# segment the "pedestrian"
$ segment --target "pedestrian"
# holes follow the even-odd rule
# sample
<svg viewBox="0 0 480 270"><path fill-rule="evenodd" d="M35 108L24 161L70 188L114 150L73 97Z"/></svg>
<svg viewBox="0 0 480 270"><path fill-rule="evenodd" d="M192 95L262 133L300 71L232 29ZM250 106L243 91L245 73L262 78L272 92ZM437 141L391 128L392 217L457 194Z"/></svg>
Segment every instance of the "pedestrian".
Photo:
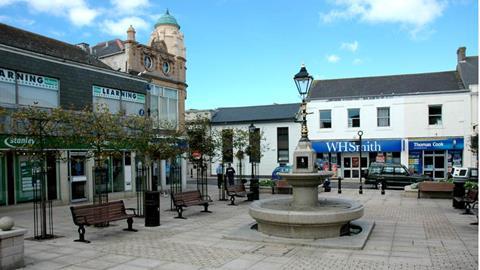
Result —
<svg viewBox="0 0 480 270"><path fill-rule="evenodd" d="M228 181L228 182L230 186L234 185L234 179L235 171L233 167L231 167L231 163L228 163L228 166L226 170L226 174Z"/></svg>
<svg viewBox="0 0 480 270"><path fill-rule="evenodd" d="M216 169L217 179L218 190L219 189L221 189L223 181L223 166L220 162L220 165L219 163Z"/></svg>

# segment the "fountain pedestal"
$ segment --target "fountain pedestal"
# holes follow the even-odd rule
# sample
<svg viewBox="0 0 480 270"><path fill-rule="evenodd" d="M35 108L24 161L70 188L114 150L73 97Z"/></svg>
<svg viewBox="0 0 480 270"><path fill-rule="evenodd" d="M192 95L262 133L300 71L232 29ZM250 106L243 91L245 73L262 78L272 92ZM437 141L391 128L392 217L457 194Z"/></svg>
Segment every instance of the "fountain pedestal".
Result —
<svg viewBox="0 0 480 270"><path fill-rule="evenodd" d="M341 232L350 222L363 216L363 205L355 201L338 198L318 198L318 187L326 178L330 177L334 174L330 172L318 172L313 162L316 154L312 149L310 141L300 141L294 153L294 167L292 173L282 174L278 174L292 186L293 193L293 197L268 199L257 201L251 204L249 211L250 215L257 221L259 231L268 235L291 238L315 239L336 237L340 236Z"/></svg>

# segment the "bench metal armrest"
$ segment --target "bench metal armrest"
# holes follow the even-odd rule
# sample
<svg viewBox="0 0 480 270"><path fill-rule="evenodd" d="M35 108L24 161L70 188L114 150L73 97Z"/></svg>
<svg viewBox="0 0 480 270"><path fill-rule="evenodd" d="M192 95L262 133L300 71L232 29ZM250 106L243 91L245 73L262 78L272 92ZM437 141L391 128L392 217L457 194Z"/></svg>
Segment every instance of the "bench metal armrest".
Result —
<svg viewBox="0 0 480 270"><path fill-rule="evenodd" d="M125 208L126 212L128 210L129 211L133 211L133 213L136 217L137 216L136 212L136 208Z"/></svg>
<svg viewBox="0 0 480 270"><path fill-rule="evenodd" d="M174 203L176 206L181 205L185 205L185 201L180 199L178 200L174 200Z"/></svg>

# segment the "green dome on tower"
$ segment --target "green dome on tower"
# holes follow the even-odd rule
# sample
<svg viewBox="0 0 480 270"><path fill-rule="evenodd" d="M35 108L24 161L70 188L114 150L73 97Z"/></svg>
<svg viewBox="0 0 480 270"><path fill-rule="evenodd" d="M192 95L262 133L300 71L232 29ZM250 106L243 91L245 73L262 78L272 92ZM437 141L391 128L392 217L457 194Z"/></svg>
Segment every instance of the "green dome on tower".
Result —
<svg viewBox="0 0 480 270"><path fill-rule="evenodd" d="M174 17L170 15L168 8L165 13L158 19L155 25L155 28L159 26L160 25L173 25L178 27L179 29L180 27L180 26L177 22L177 21Z"/></svg>

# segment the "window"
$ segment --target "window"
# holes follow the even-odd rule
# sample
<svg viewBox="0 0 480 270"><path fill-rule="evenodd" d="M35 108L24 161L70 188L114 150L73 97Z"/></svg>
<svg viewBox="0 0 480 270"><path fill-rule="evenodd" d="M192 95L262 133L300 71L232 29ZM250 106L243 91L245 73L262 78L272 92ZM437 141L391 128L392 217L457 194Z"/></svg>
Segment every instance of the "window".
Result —
<svg viewBox="0 0 480 270"><path fill-rule="evenodd" d="M407 173L407 171L402 167L395 167L394 170L395 174L400 175L406 175Z"/></svg>
<svg viewBox="0 0 480 270"><path fill-rule="evenodd" d="M151 85L150 98L150 110L151 116L155 117L161 122L166 122L176 128L178 123L178 91L174 89L165 88L155 85Z"/></svg>
<svg viewBox="0 0 480 270"><path fill-rule="evenodd" d="M429 125L442 125L442 105L430 105L429 108Z"/></svg>
<svg viewBox="0 0 480 270"><path fill-rule="evenodd" d="M145 107L145 96L144 94L114 89L94 85L92 88L93 102L94 105L101 104L109 109L109 113L117 113L121 111L128 115L142 115L141 112Z"/></svg>
<svg viewBox="0 0 480 270"><path fill-rule="evenodd" d="M226 129L222 130L222 162L225 163L232 163L233 161L233 130L231 129Z"/></svg>
<svg viewBox="0 0 480 270"><path fill-rule="evenodd" d="M360 127L360 109L358 108L354 108L352 109L348 109L348 127Z"/></svg>
<svg viewBox="0 0 480 270"><path fill-rule="evenodd" d="M288 163L289 161L289 144L288 131L288 127L280 127L278 128L277 129L277 161L280 163Z"/></svg>
<svg viewBox="0 0 480 270"><path fill-rule="evenodd" d="M42 107L53 108L58 107L59 101L59 80L49 77L26 73L0 68L0 103L16 104L23 105L33 105Z"/></svg>
<svg viewBox="0 0 480 270"><path fill-rule="evenodd" d="M377 126L380 127L386 127L390 126L390 108L388 107L381 107L377 108Z"/></svg>
<svg viewBox="0 0 480 270"><path fill-rule="evenodd" d="M319 114L320 116L320 128L330 128L332 127L331 118L331 110L320 110Z"/></svg>
<svg viewBox="0 0 480 270"><path fill-rule="evenodd" d="M385 166L383 170L383 174L393 174L394 170L394 168L390 166Z"/></svg>

